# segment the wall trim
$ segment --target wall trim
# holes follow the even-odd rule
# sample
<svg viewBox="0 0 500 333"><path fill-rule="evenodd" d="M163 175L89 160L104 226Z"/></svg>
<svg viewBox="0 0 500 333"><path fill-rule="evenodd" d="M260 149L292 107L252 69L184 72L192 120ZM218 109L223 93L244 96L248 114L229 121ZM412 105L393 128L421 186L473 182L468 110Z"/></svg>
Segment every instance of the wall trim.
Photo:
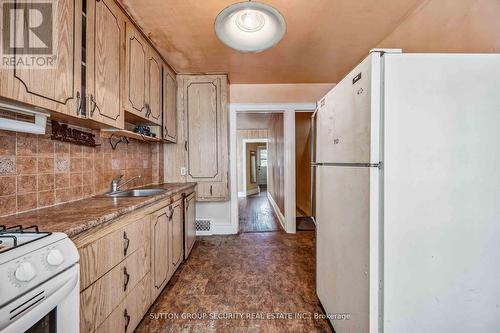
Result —
<svg viewBox="0 0 500 333"><path fill-rule="evenodd" d="M282 230L286 230L285 227L285 218L278 206L274 200L272 196L269 192L267 192L267 196L270 202L273 209L277 216L281 226L284 229Z"/></svg>
<svg viewBox="0 0 500 333"><path fill-rule="evenodd" d="M283 113L284 117L284 142L285 146L284 177L285 202L284 221L284 230L289 233L296 233L295 182L295 112L302 111L312 111L316 110L316 102L311 103L233 103L229 104L230 132L230 176L233 181L231 181L231 224L237 232L239 228L238 211L238 193L237 174L237 128L236 119L237 113L252 112L266 112Z"/></svg>
<svg viewBox="0 0 500 333"><path fill-rule="evenodd" d="M247 175L246 164L246 144L249 143L265 143L266 145L266 150L268 146L268 139L257 138L255 139L243 139L242 142L242 166L243 170L242 175L242 184L243 188L242 189L244 193L249 194L247 190L246 173ZM269 175L268 173L267 178Z"/></svg>

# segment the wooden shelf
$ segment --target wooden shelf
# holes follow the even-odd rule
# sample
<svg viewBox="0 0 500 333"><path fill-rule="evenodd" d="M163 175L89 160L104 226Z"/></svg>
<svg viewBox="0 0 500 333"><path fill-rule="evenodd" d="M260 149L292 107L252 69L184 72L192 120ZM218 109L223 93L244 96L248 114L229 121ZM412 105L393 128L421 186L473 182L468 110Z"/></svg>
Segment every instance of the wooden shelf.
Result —
<svg viewBox="0 0 500 333"><path fill-rule="evenodd" d="M141 134L126 130L116 129L101 129L101 133L111 136L113 134L117 136L123 136L134 139L151 142L161 142L162 140L161 138L155 137L157 138L146 136Z"/></svg>

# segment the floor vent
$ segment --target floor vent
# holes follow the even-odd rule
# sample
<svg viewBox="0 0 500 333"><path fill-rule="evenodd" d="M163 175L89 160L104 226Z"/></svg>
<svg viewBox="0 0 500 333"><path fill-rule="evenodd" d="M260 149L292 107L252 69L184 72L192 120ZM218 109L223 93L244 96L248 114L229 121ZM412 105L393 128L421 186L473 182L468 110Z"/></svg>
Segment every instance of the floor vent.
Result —
<svg viewBox="0 0 500 333"><path fill-rule="evenodd" d="M201 218L200 219L196 219L195 225L196 229L196 234L199 235L208 235L212 234L212 232L211 227L212 223L211 219Z"/></svg>

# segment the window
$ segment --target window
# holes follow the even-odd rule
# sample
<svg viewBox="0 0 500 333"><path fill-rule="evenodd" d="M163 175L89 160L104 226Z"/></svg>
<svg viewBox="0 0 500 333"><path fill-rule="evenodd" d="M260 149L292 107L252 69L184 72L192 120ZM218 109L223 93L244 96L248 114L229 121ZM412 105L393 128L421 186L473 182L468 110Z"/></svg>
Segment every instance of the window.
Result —
<svg viewBox="0 0 500 333"><path fill-rule="evenodd" d="M259 161L260 161L259 165L263 167L267 167L267 149L259 149Z"/></svg>

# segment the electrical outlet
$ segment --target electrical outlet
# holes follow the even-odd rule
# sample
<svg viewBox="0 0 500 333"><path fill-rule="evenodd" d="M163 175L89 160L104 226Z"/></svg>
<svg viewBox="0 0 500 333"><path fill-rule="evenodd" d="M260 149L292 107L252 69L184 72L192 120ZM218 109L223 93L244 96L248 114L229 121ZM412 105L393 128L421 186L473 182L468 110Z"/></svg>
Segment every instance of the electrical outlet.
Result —
<svg viewBox="0 0 500 333"><path fill-rule="evenodd" d="M181 167L180 170L180 172L181 176L185 176L186 174L186 168L185 167Z"/></svg>

